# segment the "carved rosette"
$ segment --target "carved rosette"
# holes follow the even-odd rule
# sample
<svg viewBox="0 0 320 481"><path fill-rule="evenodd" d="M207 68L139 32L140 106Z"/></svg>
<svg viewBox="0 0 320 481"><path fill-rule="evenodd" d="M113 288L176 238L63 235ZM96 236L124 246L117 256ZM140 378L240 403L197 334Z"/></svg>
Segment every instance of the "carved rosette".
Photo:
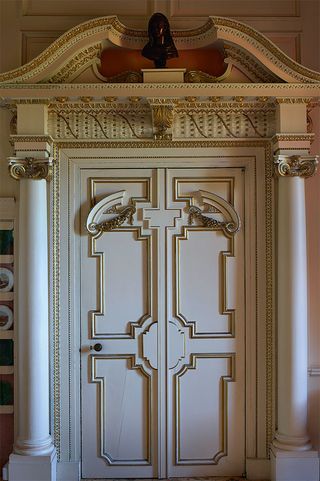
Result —
<svg viewBox="0 0 320 481"><path fill-rule="evenodd" d="M22 159L20 158L9 158L9 170L11 177L17 180L23 179L44 180L50 181L52 177L52 158L41 159L37 159L30 157Z"/></svg>
<svg viewBox="0 0 320 481"><path fill-rule="evenodd" d="M274 166L275 174L280 177L301 177L306 178L310 177L314 175L317 169L318 161L318 156L306 156L294 155L290 156L284 155L276 155L274 158Z"/></svg>

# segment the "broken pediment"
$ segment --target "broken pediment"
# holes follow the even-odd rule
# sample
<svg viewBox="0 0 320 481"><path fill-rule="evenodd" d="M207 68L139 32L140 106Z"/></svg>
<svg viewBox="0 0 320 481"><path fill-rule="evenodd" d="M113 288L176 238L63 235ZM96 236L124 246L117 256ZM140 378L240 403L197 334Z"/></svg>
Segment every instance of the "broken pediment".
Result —
<svg viewBox="0 0 320 481"><path fill-rule="evenodd" d="M195 83L320 83L320 74L304 67L287 56L263 35L243 23L223 17L210 17L204 25L192 30L171 31L180 57L168 61L167 68L186 68L184 82ZM142 82L141 68L153 68L153 63L141 56L141 51L148 39L147 31L130 29L121 24L116 16L107 16L88 21L73 28L64 34L36 58L19 68L0 75L0 83L34 84L39 83L61 84L68 83L137 83Z"/></svg>

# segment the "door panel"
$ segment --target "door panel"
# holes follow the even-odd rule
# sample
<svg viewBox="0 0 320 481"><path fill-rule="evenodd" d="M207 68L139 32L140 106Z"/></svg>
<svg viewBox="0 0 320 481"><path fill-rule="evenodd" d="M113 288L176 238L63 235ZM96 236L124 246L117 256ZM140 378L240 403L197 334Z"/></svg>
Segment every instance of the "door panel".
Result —
<svg viewBox="0 0 320 481"><path fill-rule="evenodd" d="M167 177L170 207L184 205L184 217L178 233L168 229L168 279L168 317L185 335L185 356L175 367L169 370L168 415L171 434L169 438L168 475L176 477L195 476L240 475L244 472L244 379L243 375L244 359L244 293L243 228L234 234L221 225L205 220L211 218L221 222L228 220L237 223L236 216L243 217L243 175L240 169L169 169ZM201 207L201 214L199 218L190 217L191 206Z"/></svg>
<svg viewBox="0 0 320 481"><path fill-rule="evenodd" d="M244 470L244 293L243 227L239 230L239 217L243 218L243 175L240 169L224 168L156 169L121 169L83 170L81 184L82 195L81 222L83 229L81 241L82 382L83 478L241 475ZM96 343L101 343L101 351L89 350Z"/></svg>
<svg viewBox="0 0 320 481"><path fill-rule="evenodd" d="M230 332L229 324L230 324L228 316L224 315L221 306L220 297L222 284L220 285L221 269L221 262L223 259L219 254L228 251L228 240L221 232L190 229L186 231L186 237L179 237L176 239L177 281L177 290L179 297L177 300L178 316L195 324L195 336L221 334ZM205 255L200 256L199 252L205 252ZM221 286L218 290L217 286Z"/></svg>
<svg viewBox="0 0 320 481"><path fill-rule="evenodd" d="M83 348L82 379L82 404L83 434L82 453L84 477L154 477L155 471L154 446L157 440L157 372L144 358L142 334L148 331L156 315L152 298L152 273L154 268L151 256L153 245L152 233L143 230L142 222L136 219L131 224L130 211L127 219L120 226L111 226L110 230L93 235L84 230L82 238L81 281L81 300ZM87 216L93 205L98 206L98 213L106 223L127 214L121 210L128 205L151 205L151 171L134 170L103 170L83 173L82 181L83 203L81 210L82 226L86 224ZM101 343L101 351L96 352L89 347Z"/></svg>
<svg viewBox="0 0 320 481"><path fill-rule="evenodd" d="M127 355L97 356L92 358L92 382L100 383L100 399L98 400L100 408L100 425L102 432L101 439L102 443L101 454L111 465L120 464L146 464L150 463L149 454L149 441L150 433L148 422L150 415L149 397L150 387L150 376L141 369L134 367L134 357Z"/></svg>

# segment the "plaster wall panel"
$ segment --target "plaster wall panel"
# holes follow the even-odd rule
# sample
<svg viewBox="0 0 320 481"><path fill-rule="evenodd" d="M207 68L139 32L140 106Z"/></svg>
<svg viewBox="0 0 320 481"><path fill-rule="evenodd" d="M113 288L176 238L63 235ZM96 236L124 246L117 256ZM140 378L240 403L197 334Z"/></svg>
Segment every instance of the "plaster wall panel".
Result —
<svg viewBox="0 0 320 481"><path fill-rule="evenodd" d="M22 64L26 63L35 57L49 46L55 40L64 32L63 31L59 32L22 32Z"/></svg>
<svg viewBox="0 0 320 481"><path fill-rule="evenodd" d="M171 16L205 16L209 15L232 16L264 17L291 16L299 16L299 2L296 0L286 0L278 1L272 0L267 2L252 0L243 0L237 1L231 0L227 2L213 0L197 0L196 9L193 0L172 0L171 5Z"/></svg>
<svg viewBox="0 0 320 481"><path fill-rule="evenodd" d="M20 2L15 2L8 0L1 0L0 5L1 16L0 19L1 23L0 28L1 58L1 70L6 71L15 68L21 64L21 38L20 21L21 7Z"/></svg>
<svg viewBox="0 0 320 481"><path fill-rule="evenodd" d="M23 15L69 15L73 16L78 15L94 16L113 15L148 15L151 2L147 0L140 0L139 2L110 0L93 0L89 2L86 0L72 0L67 2L62 0L51 0L47 1L37 0L27 0L23 2Z"/></svg>
<svg viewBox="0 0 320 481"><path fill-rule="evenodd" d="M320 309L320 298L319 294L320 278L320 257L319 253L320 237L320 221L319 216L320 194L320 175L319 171L314 177L310 178L306 186L307 245L308 261L308 281L309 297L308 301L309 315L309 381L308 402L309 406L308 419L308 425L310 436L315 447L319 449L320 445L320 421L319 414L320 392L320 353L319 349L320 329L319 315ZM310 114L315 132L320 132L320 106L313 108ZM318 134L311 147L311 153L316 155L320 153L320 139Z"/></svg>
<svg viewBox="0 0 320 481"><path fill-rule="evenodd" d="M309 68L316 70L320 68L320 30L319 26L320 20L320 0L311 0L303 2L301 10L302 33L301 38L301 53L302 63Z"/></svg>
<svg viewBox="0 0 320 481"><path fill-rule="evenodd" d="M299 62L301 57L300 50L300 32L287 32L282 34L277 32L268 33L270 32L264 32L266 36L291 58Z"/></svg>

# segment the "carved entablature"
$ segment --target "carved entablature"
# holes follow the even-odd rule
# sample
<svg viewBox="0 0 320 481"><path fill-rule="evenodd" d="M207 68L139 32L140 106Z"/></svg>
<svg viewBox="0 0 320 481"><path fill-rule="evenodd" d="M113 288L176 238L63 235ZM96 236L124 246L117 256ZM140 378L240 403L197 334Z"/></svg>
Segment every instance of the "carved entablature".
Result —
<svg viewBox="0 0 320 481"><path fill-rule="evenodd" d="M115 15L90 20L69 30L37 57L24 66L0 75L0 84L66 84L141 83L143 80L141 68L153 68L152 62L141 57L141 50L148 39L147 32L125 27ZM288 57L269 40L253 28L235 20L213 16L202 26L192 30L171 30L180 57L168 61L167 67L186 68L184 83L238 83L320 83L320 74L304 67Z"/></svg>
<svg viewBox="0 0 320 481"><path fill-rule="evenodd" d="M271 138L276 133L275 114L275 102L263 100L243 101L239 98L230 99L229 101L207 98L201 100L191 97L183 98L134 98L128 100L114 99L110 102L74 102L58 100L49 105L48 131L54 140L68 139L73 140L118 140L122 139L133 140L207 139L226 138L234 139L249 138Z"/></svg>

